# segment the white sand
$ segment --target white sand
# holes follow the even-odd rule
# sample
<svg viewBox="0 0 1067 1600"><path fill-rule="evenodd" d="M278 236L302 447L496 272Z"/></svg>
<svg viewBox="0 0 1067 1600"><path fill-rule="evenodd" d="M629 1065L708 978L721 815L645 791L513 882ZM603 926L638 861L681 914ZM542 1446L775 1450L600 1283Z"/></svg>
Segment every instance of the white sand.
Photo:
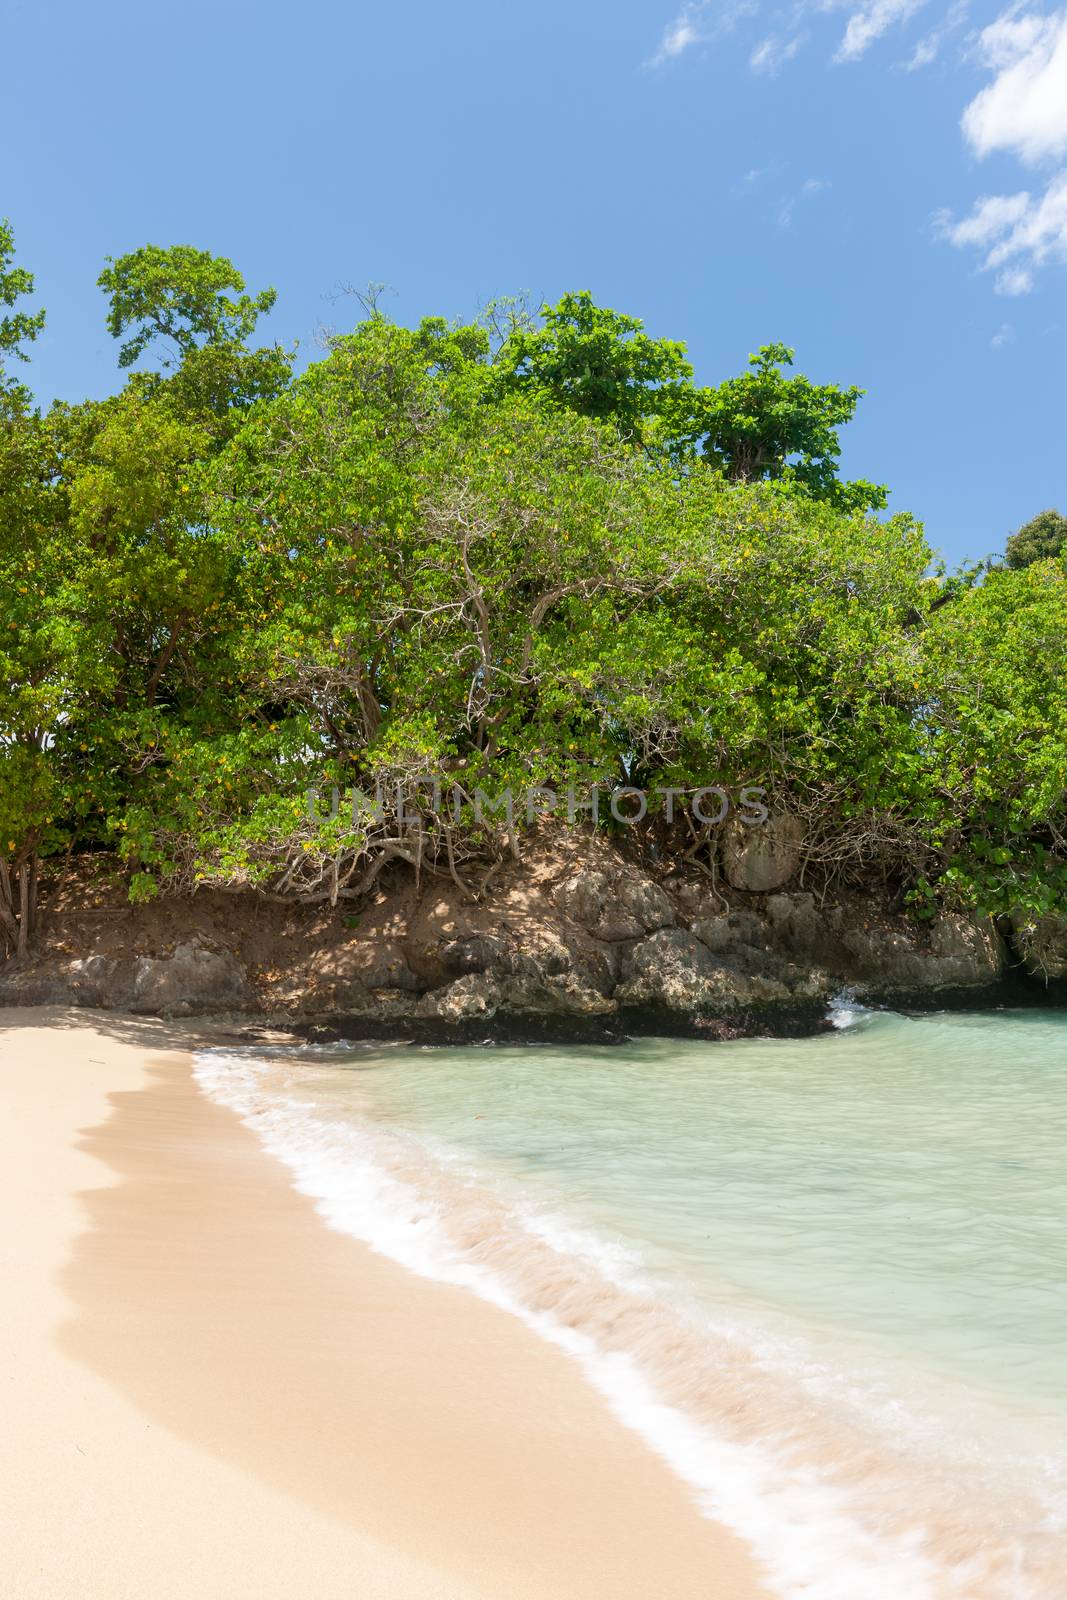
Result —
<svg viewBox="0 0 1067 1600"><path fill-rule="evenodd" d="M190 1030L102 1014L0 1011L3 1242L0 1246L0 1471L2 1478L0 1593L6 1600L379 1600L756 1600L763 1593L747 1553L732 1536L701 1518L682 1484L612 1417L569 1360L505 1314L449 1286L423 1282L326 1227L244 1126L198 1094L189 1071Z"/></svg>

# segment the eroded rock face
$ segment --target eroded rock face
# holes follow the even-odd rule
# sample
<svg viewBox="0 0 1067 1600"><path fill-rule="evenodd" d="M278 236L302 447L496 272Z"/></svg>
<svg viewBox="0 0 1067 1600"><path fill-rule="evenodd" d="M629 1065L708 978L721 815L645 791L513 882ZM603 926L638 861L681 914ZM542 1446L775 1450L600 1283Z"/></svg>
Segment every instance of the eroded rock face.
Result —
<svg viewBox="0 0 1067 1600"><path fill-rule="evenodd" d="M499 981L492 976L484 973L467 973L441 989L433 991L422 998L415 1009L420 1018L451 1022L493 1017L500 1006L503 996Z"/></svg>
<svg viewBox="0 0 1067 1600"><path fill-rule="evenodd" d="M769 937L774 947L813 961L833 963L840 948L834 919L829 918L817 904L812 893L777 893L768 895L765 906Z"/></svg>
<svg viewBox="0 0 1067 1600"><path fill-rule="evenodd" d="M424 987L409 965L404 949L399 941L391 938L367 939L361 938L344 947L322 964L320 971L323 985L331 981L339 985L353 985L371 991L395 989L406 992L415 992ZM455 971L470 970L457 965Z"/></svg>
<svg viewBox="0 0 1067 1600"><path fill-rule="evenodd" d="M990 920L976 921L957 914L945 914L931 926L928 945L924 945L920 931L908 923L892 928L845 927L841 942L854 963L856 975L869 993L916 992L985 987L997 983L1004 974L1006 959L1005 949Z"/></svg>
<svg viewBox="0 0 1067 1600"><path fill-rule="evenodd" d="M767 942L767 930L761 919L753 913L742 911L699 918L691 923L692 931L708 949L716 953L724 953L741 947L764 948Z"/></svg>
<svg viewBox="0 0 1067 1600"><path fill-rule="evenodd" d="M425 995L418 1003L413 1014L420 1019L451 1023L493 1018L500 1011L514 1017L587 1017L611 1014L616 1010L616 1003L572 973L547 978L536 972L527 972L516 976L500 976L489 973L469 974Z"/></svg>
<svg viewBox="0 0 1067 1600"><path fill-rule="evenodd" d="M934 977L936 982L945 986L996 983L1004 975L1007 958L1006 949L990 918L978 919L951 913L940 916L935 922L931 932L931 951L935 962Z"/></svg>
<svg viewBox="0 0 1067 1600"><path fill-rule="evenodd" d="M132 969L129 963L122 964L99 954L51 965L47 969L6 963L0 967L0 1004L33 1006L44 1005L101 1008L128 1005L132 997Z"/></svg>
<svg viewBox="0 0 1067 1600"><path fill-rule="evenodd" d="M695 932L680 929L660 930L633 947L624 959L622 978L614 997L620 1005L650 1005L705 1015L763 1006L778 1006L817 999L827 988L825 975L806 972L747 947L735 946L730 960L712 952Z"/></svg>
<svg viewBox="0 0 1067 1600"><path fill-rule="evenodd" d="M795 826L779 823L740 829L725 855L743 889L677 864L661 877L603 839L514 870L481 902L437 884L420 894L398 884L354 919L285 912L263 938L271 913L192 901L154 908L155 923L123 908L120 939L102 937L100 921L68 925L27 961L0 963L0 1005L74 1005L180 1016L259 1012L277 1019L332 1019L354 1036L435 1037L594 1038L653 1030L723 1037L815 1026L828 998L845 986L874 1001L921 1004L923 996L965 997L994 987L1007 970L1006 952L991 923L948 913L927 925L892 910L883 896L754 887L794 871L802 842ZM1017 922L1014 942L1035 974L1067 979L1067 924L1049 919L1033 927ZM246 938L250 918L260 918L257 938Z"/></svg>
<svg viewBox="0 0 1067 1600"><path fill-rule="evenodd" d="M649 879L627 874L610 875L599 871L583 871L559 887L554 898L559 910L598 939L607 942L621 942L661 928L675 926L678 913L670 897L661 886Z"/></svg>
<svg viewBox="0 0 1067 1600"><path fill-rule="evenodd" d="M1067 920L1052 915L1037 919L1029 919L1019 915L1012 919L1015 946L1023 960L1027 970L1033 977L1046 981L1067 981Z"/></svg>
<svg viewBox="0 0 1067 1600"><path fill-rule="evenodd" d="M0 1004L76 1006L178 1016L254 1009L257 1000L242 963L232 954L195 939L178 944L168 955L115 960L99 954L70 960L44 968L35 965L0 968Z"/></svg>
<svg viewBox="0 0 1067 1600"><path fill-rule="evenodd" d="M727 881L733 888L751 893L768 893L783 888L799 870L805 833L804 826L798 818L783 815L770 817L765 823L758 825L732 820L725 828L723 842L723 868Z"/></svg>
<svg viewBox="0 0 1067 1600"><path fill-rule="evenodd" d="M481 973L501 964L507 956L507 945L500 937L482 933L477 933L451 940L441 947L440 956L441 964L446 972L461 976L473 973Z"/></svg>
<svg viewBox="0 0 1067 1600"><path fill-rule="evenodd" d="M175 1015L207 1013L246 1006L253 1000L244 967L231 952L208 948L195 941L178 944L171 955L158 958L140 957L135 964L130 1009L136 1012L159 1012Z"/></svg>
<svg viewBox="0 0 1067 1600"><path fill-rule="evenodd" d="M877 921L863 916L857 907L847 914L840 906L823 909L811 893L774 893L765 897L762 915L736 911L692 922L692 931L711 952L744 971L758 970L781 976L783 960L794 971L807 972L815 979L847 984L868 995L919 995L945 990L981 989L998 983L1006 971L1006 951L991 922L946 913L928 928L904 918Z"/></svg>

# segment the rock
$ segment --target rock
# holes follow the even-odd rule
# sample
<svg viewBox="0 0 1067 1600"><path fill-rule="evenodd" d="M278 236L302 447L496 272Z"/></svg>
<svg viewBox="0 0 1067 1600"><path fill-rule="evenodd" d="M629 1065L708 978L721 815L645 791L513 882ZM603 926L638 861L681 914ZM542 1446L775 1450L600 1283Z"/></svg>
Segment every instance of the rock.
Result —
<svg viewBox="0 0 1067 1600"><path fill-rule="evenodd" d="M274 997L275 1005L290 1015L298 1017L333 1017L400 1026L417 1013L419 998L405 991L384 988L372 991L355 982L341 980L337 982L314 983L305 987L297 986L285 993Z"/></svg>
<svg viewBox="0 0 1067 1600"><path fill-rule="evenodd" d="M642 870L630 855L599 839L578 871L568 850L506 868L485 900L475 905L439 883L422 892L408 882L382 892L348 935L331 918L255 911L255 940L245 938L248 911L227 899L176 902L163 915L132 909L114 924L87 923L49 907L38 948L26 962L0 962L0 1004L94 1006L178 1015L263 1010L304 1022L360 1022L371 1037L617 1038L648 1030L708 1037L737 1037L755 1032L818 1028L825 999L843 986L888 1003L970 1003L979 989L992 991L1005 970L1005 951L990 923L952 913L926 925L906 918L879 885L866 898L846 888L826 903L779 880L796 872L804 844L797 818L780 817L764 825L723 830L727 876L718 883L679 864L668 877ZM1015 918L1015 944L1032 972L1067 979L1067 923L1050 918L1034 924ZM256 948L255 989L234 951Z"/></svg>
<svg viewBox="0 0 1067 1600"><path fill-rule="evenodd" d="M768 896L765 905L768 922L768 941L772 948L788 953L808 962L832 967L840 965L842 954L840 938L825 915L816 904L814 895L800 892L786 893L779 892Z"/></svg>
<svg viewBox="0 0 1067 1600"><path fill-rule="evenodd" d="M1035 920L1016 913L1011 919L1015 945L1028 971L1033 977L1047 981L1067 981L1067 920L1050 915Z"/></svg>
<svg viewBox="0 0 1067 1600"><path fill-rule="evenodd" d="M620 957L616 947L589 940L569 947L543 931L531 935L523 952L513 955L509 969L510 991L519 995L524 989L532 993L541 990L560 995L589 991L605 998L611 994L618 975Z"/></svg>
<svg viewBox="0 0 1067 1600"><path fill-rule="evenodd" d="M132 969L128 965L96 955L42 968L11 962L0 965L0 1004L29 1006L42 1005L75 1006L107 1008L127 1004L132 996Z"/></svg>
<svg viewBox="0 0 1067 1600"><path fill-rule="evenodd" d="M660 931L633 947L623 959L622 980L616 992L616 1000L623 1005L661 1004L675 1010L693 1010L703 1006L711 990L713 977L719 969L713 956L694 934L683 929Z"/></svg>
<svg viewBox="0 0 1067 1600"><path fill-rule="evenodd" d="M343 978L337 979L316 977L309 983L297 983L273 993L274 1003L290 1013L303 1016L339 1014L354 1015L373 1015L378 1003L376 995L357 980Z"/></svg>
<svg viewBox="0 0 1067 1600"><path fill-rule="evenodd" d="M737 943L737 937L730 925L730 918L727 914L695 919L691 925L691 931L710 952L721 953L729 949L731 945Z"/></svg>
<svg viewBox="0 0 1067 1600"><path fill-rule="evenodd" d="M554 892L553 899L563 915L590 931L599 923L608 886L608 878L604 873L595 871L583 871L559 886Z"/></svg>
<svg viewBox="0 0 1067 1600"><path fill-rule="evenodd" d="M415 1008L415 1015L423 1018L449 1022L456 1022L473 1018L491 1018L500 1007L502 996L500 986L496 979L484 973L472 973L459 978L443 988L425 995Z"/></svg>
<svg viewBox="0 0 1067 1600"><path fill-rule="evenodd" d="M133 962L96 954L42 967L37 964L0 963L0 1005L51 1005L109 1009L129 1008L133 999L135 970Z"/></svg>
<svg viewBox="0 0 1067 1600"><path fill-rule="evenodd" d="M842 934L842 946L848 958L848 972L869 989L888 991L923 987L924 960L913 938L897 928L869 928L847 927Z"/></svg>
<svg viewBox="0 0 1067 1600"><path fill-rule="evenodd" d="M919 928L913 925L865 928L845 926L842 933L842 944L852 964L845 976L857 979L866 993L885 994L985 987L996 983L1003 975L1006 954L1003 945L989 919L977 921L958 914L944 914L931 926L925 946Z"/></svg>
<svg viewBox="0 0 1067 1600"><path fill-rule="evenodd" d="M253 1000L244 967L231 952L213 950L194 940L177 945L171 955L157 959L142 957L135 962L130 1010L141 1013L161 1012L184 1015L245 1007Z"/></svg>
<svg viewBox="0 0 1067 1600"><path fill-rule="evenodd" d="M623 963L623 978L614 997L620 1005L660 1004L674 1011L702 1014L734 1010L756 1004L777 1004L792 998L792 990L776 976L742 971L733 964L716 958L694 933L682 929L660 930L631 950Z"/></svg>
<svg viewBox="0 0 1067 1600"><path fill-rule="evenodd" d="M934 981L940 987L995 984L1003 977L1006 966L1006 949L990 918L975 919L961 914L945 913L935 920L931 933L931 950L935 964Z"/></svg>
<svg viewBox="0 0 1067 1600"><path fill-rule="evenodd" d="M747 824L733 819L727 824L723 838L723 866L727 881L733 888L754 893L766 893L782 888L799 869L805 832L803 823L796 817L781 815L770 817L763 825Z"/></svg>
<svg viewBox="0 0 1067 1600"><path fill-rule="evenodd" d="M574 954L558 933L550 928L538 928L531 931L525 941L525 950L519 960L528 960L534 964L539 974L549 978L562 976L571 971L574 964Z"/></svg>
<svg viewBox="0 0 1067 1600"><path fill-rule="evenodd" d="M518 1002L512 995L507 996L509 1004L514 1004L517 1011L545 1010L564 1016L589 1016L609 1014L617 1010L617 1002L599 986L583 981L579 975L571 973L551 980L545 985L544 992L549 1004L539 1006Z"/></svg>
<svg viewBox="0 0 1067 1600"><path fill-rule="evenodd" d="M676 870L669 879L673 899L683 916L690 921L717 916L721 913L722 899L713 890L702 876L697 880L683 878Z"/></svg>
<svg viewBox="0 0 1067 1600"><path fill-rule="evenodd" d="M670 898L661 886L649 879L624 879L618 886L617 901L624 915L632 919L642 931L651 932L664 928L673 927L677 921L676 911Z"/></svg>
<svg viewBox="0 0 1067 1600"><path fill-rule="evenodd" d="M660 928L673 926L677 921L676 910L670 898L662 888L650 879L621 874L613 877L598 871L583 871L559 887L554 896L556 904L563 913L599 939L609 943L627 941Z"/></svg>
<svg viewBox="0 0 1067 1600"><path fill-rule="evenodd" d="M743 911L696 919L691 925L692 930L709 950L718 953L734 950L740 947L765 948L767 941L767 929L761 919L752 913Z"/></svg>
<svg viewBox="0 0 1067 1600"><path fill-rule="evenodd" d="M367 939L357 941L346 948L336 964L337 977L357 982L370 990L393 989L414 993L425 987L412 971L399 944L389 939Z"/></svg>
<svg viewBox="0 0 1067 1600"><path fill-rule="evenodd" d="M483 972L506 963L508 954L507 946L504 940L492 935L478 933L448 942L442 946L440 953L441 964L446 972L458 975Z"/></svg>
<svg viewBox="0 0 1067 1600"><path fill-rule="evenodd" d="M423 1019L451 1023L493 1018L498 1012L515 1017L588 1017L611 1013L617 1008L610 996L611 980L603 961L575 961L560 941L532 939L529 951L511 956L501 970L466 974L422 997L415 1007L415 1015Z"/></svg>

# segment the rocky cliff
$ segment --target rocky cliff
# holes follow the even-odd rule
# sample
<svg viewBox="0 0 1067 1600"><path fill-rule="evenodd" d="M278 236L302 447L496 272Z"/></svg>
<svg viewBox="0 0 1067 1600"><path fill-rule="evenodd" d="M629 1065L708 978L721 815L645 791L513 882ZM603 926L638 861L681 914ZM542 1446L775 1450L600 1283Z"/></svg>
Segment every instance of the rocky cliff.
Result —
<svg viewBox="0 0 1067 1600"><path fill-rule="evenodd" d="M43 929L30 960L0 966L0 1004L67 1004L166 1015L241 1014L366 1036L441 1038L609 1038L649 1031L717 1037L813 1031L823 1025L828 1002L845 987L861 1000L910 1008L1059 995L1067 969L1061 929L1007 930L1008 944L992 924L952 913L917 923L876 893L819 894L801 884L786 830L725 854L721 878L633 859L609 838L574 835L540 844L500 871L476 901L448 879L400 877L382 886L357 916L340 909L278 905L254 895L210 892L135 908L127 903L122 882L106 860L57 871L42 885Z"/></svg>

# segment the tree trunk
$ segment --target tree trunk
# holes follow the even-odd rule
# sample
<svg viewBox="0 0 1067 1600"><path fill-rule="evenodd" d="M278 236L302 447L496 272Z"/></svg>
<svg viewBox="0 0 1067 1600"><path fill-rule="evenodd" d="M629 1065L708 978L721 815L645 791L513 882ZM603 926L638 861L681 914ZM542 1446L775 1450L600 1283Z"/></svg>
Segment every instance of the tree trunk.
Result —
<svg viewBox="0 0 1067 1600"><path fill-rule="evenodd" d="M23 862L19 871L19 898L20 902L17 956L22 959L27 955L30 929L30 887L29 866L28 862Z"/></svg>
<svg viewBox="0 0 1067 1600"><path fill-rule="evenodd" d="M6 862L0 858L0 951L6 958L16 946L18 937L18 922L15 913L12 898L10 873Z"/></svg>
<svg viewBox="0 0 1067 1600"><path fill-rule="evenodd" d="M13 953L20 959L27 955L36 920L38 858L35 851L12 868L0 858L0 954L6 957Z"/></svg>

